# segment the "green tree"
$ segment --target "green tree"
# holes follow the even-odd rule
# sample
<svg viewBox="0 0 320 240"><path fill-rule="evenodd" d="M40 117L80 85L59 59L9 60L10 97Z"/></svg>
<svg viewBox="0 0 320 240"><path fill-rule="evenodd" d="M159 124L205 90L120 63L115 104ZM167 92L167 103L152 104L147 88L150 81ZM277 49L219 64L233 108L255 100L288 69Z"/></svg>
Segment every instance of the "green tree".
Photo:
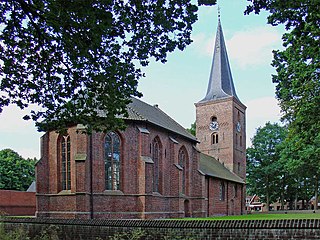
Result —
<svg viewBox="0 0 320 240"><path fill-rule="evenodd" d="M34 119L40 130L55 129L62 129L70 124L77 123L87 125L90 129L101 130L102 126L109 129L117 128L123 126L123 122L115 116L126 114L126 108L131 96L142 96L137 90L137 82L143 75L140 66L147 66L151 57L158 61L165 62L168 53L177 49L182 50L191 43L190 37L192 26L197 19L197 11L198 7L189 0L182 1L136 0L83 0L79 1L51 0L0 0L0 111L9 104L14 104L23 109L34 103L42 108L31 111L24 119ZM213 5L215 0L198 1L198 5Z"/></svg>
<svg viewBox="0 0 320 240"><path fill-rule="evenodd" d="M35 179L35 165L36 159L26 159L22 158L19 154L10 149L5 149L0 151L0 189L15 190L25 191Z"/></svg>
<svg viewBox="0 0 320 240"><path fill-rule="evenodd" d="M196 136L196 122L195 122L191 124L190 128L189 128L186 130L192 134L192 135Z"/></svg>
<svg viewBox="0 0 320 240"><path fill-rule="evenodd" d="M286 136L287 131L285 127L282 127L276 123L272 124L268 122L264 127L259 127L256 132L252 140L252 147L247 148L247 190L249 194L258 194L268 206L279 197L284 198L280 192L283 192L286 184L284 183L285 179L285 173L280 161L280 156L279 147Z"/></svg>
<svg viewBox="0 0 320 240"><path fill-rule="evenodd" d="M274 59L271 65L276 68L276 73L273 77L273 81L276 85L276 95L279 101L283 114L283 120L288 123L289 132L285 150L283 154L283 158L289 159L287 166L298 174L303 178L313 179L314 195L318 196L318 191L320 168L320 67L320 4L319 0L304 0L294 1L272 0L249 0L253 3L247 7L246 13L254 12L258 14L261 10L265 10L269 12L268 23L274 25L285 24L286 32L283 36L283 45L285 49L281 51L274 51Z"/></svg>

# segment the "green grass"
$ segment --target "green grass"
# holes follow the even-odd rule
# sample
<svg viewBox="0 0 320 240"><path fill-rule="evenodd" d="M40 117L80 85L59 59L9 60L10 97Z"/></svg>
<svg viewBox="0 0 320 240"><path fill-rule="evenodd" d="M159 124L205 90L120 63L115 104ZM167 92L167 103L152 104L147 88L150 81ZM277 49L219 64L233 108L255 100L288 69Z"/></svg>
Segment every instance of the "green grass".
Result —
<svg viewBox="0 0 320 240"><path fill-rule="evenodd" d="M315 213L310 212L312 213L286 213L288 214L282 213L261 213L244 215L234 216L221 216L205 218L189 218L184 220L270 220L291 219L320 219L320 214L319 212Z"/></svg>

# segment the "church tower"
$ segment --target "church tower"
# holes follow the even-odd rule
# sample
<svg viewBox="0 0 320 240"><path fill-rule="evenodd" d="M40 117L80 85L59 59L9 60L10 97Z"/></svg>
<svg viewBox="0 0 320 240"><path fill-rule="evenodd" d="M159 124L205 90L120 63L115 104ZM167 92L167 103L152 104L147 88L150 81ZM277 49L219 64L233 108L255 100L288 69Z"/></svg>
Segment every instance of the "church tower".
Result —
<svg viewBox="0 0 320 240"><path fill-rule="evenodd" d="M202 100L195 104L196 108L196 136L199 142L198 147L200 151L215 158L230 170L245 180L246 168L246 126L245 113L246 107L239 99L236 93L233 81L223 34L220 19L219 17L215 44L212 65L209 79L207 92L205 96Z"/></svg>

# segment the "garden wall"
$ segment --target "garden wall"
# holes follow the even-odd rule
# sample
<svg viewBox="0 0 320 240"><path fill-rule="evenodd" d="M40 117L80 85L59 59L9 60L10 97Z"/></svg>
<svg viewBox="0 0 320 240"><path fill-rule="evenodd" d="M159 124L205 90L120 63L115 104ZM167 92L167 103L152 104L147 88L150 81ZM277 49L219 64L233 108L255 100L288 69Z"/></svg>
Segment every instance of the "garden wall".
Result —
<svg viewBox="0 0 320 240"><path fill-rule="evenodd" d="M36 206L36 199L35 192L25 192L21 191L5 190L0 190L0 212L2 212L8 215L13 216L35 216Z"/></svg>
<svg viewBox="0 0 320 240"><path fill-rule="evenodd" d="M129 232L135 230L140 229L145 232L145 237L140 239L235 239L239 240L250 239L320 239L320 219L304 220L234 220L218 221L196 220L100 220L96 219L92 220L86 220L74 219L70 220L48 219L36 219L4 218L0 220L3 224L6 230L15 229L20 226L29 231L31 237L48 228L54 228L59 236L59 239L74 240L84 239L88 240L105 239L117 233Z"/></svg>

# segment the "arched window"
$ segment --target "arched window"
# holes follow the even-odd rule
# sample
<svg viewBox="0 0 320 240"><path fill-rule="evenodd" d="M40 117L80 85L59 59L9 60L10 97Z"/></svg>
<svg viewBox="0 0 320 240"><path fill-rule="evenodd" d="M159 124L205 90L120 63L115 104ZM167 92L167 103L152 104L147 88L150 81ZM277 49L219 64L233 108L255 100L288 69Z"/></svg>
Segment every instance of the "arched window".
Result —
<svg viewBox="0 0 320 240"><path fill-rule="evenodd" d="M105 144L104 148L105 152L104 163L105 161L105 189L108 190L119 190L120 188L120 151L121 143L120 138L118 134L114 132L108 132L105 138Z"/></svg>
<svg viewBox="0 0 320 240"><path fill-rule="evenodd" d="M225 200L225 185L223 181L221 181L220 184L220 200L223 201Z"/></svg>
<svg viewBox="0 0 320 240"><path fill-rule="evenodd" d="M153 192L159 192L159 168L161 153L161 148L160 139L157 137L153 140L152 145L152 158L154 163L153 166Z"/></svg>
<svg viewBox="0 0 320 240"><path fill-rule="evenodd" d="M66 135L67 136L61 136L59 141L60 157L60 183L60 189L63 190L71 190L71 147L70 136Z"/></svg>
<svg viewBox="0 0 320 240"><path fill-rule="evenodd" d="M180 165L182 169L181 186L181 191L184 195L186 191L186 180L187 162L187 155L185 147L181 147L179 151L178 156L179 165Z"/></svg>
<svg viewBox="0 0 320 240"><path fill-rule="evenodd" d="M216 132L212 133L211 139L211 143L214 144L218 144L219 140L218 138L218 134L219 133Z"/></svg>

